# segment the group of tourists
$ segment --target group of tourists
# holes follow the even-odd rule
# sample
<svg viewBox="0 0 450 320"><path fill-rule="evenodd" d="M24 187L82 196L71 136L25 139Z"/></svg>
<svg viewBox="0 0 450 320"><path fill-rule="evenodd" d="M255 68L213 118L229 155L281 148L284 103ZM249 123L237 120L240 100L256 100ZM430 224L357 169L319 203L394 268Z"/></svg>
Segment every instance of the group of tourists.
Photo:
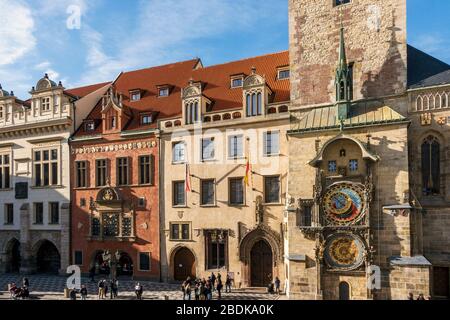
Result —
<svg viewBox="0 0 450 320"><path fill-rule="evenodd" d="M30 284L29 280L26 277L22 279L22 286L20 287L15 284L17 283L11 283L9 286L9 291L12 299L16 300L19 299L29 299L30 295L30 291L29 290Z"/></svg>
<svg viewBox="0 0 450 320"><path fill-rule="evenodd" d="M98 299L106 299L109 291L110 295L110 300L114 299L118 297L118 286L119 284L117 279L111 279L108 284L108 280L103 279L98 282Z"/></svg>
<svg viewBox="0 0 450 320"><path fill-rule="evenodd" d="M424 295L425 294L420 293L417 297L418 298L415 298L413 293L411 292L410 292L407 299L410 300L415 300L419 301L424 300L432 300L431 296L428 296L426 299Z"/></svg>
<svg viewBox="0 0 450 320"><path fill-rule="evenodd" d="M213 300L213 293L216 292L218 301L222 299L222 291L225 286L225 293L231 293L232 286L233 280L230 275L226 275L225 284L222 279L222 275L218 273L217 277L213 272L210 277L206 280L205 278L201 279L196 279L194 280L189 277L184 281L181 287L181 290L183 294L183 300L192 300L192 295L194 295L195 300Z"/></svg>

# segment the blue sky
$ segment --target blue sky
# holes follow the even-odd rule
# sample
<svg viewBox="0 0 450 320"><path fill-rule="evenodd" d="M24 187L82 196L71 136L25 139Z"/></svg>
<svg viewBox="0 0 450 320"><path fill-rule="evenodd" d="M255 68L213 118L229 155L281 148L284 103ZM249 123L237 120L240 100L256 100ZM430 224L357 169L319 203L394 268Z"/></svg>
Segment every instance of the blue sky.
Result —
<svg viewBox="0 0 450 320"><path fill-rule="evenodd" d="M188 59L200 57L205 65L209 65L288 49L288 27L287 0L126 0L0 0L0 82L5 90L14 90L17 96L27 99L29 90L46 71L56 81L61 80L66 87L71 87L111 80L120 72ZM450 31L448 19L450 12L450 0L408 0L408 42L413 45L445 61L450 63ZM80 28L67 28L68 17L72 17L72 8L79 8L81 13ZM68 19L76 25L78 19Z"/></svg>

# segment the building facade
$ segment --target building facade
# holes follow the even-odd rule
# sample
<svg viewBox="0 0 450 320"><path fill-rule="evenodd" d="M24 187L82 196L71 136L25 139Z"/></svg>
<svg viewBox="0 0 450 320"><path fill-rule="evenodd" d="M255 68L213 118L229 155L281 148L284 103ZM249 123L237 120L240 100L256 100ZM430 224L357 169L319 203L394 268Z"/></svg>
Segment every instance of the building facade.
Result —
<svg viewBox="0 0 450 320"><path fill-rule="evenodd" d="M445 83L445 71L450 67L406 45L406 1L384 1L375 5L370 1L325 1L291 0L289 4L290 22L291 96L291 128L289 132L289 194L285 220L287 232L285 263L287 267L288 296L294 299L406 299L409 293L448 297L448 256L444 248L448 243L447 232L435 232L446 227L445 176L443 169L445 156L442 152L446 122L445 111L447 104L446 87L423 88L438 78Z"/></svg>
<svg viewBox="0 0 450 320"><path fill-rule="evenodd" d="M175 117L161 121L161 156L164 169L161 179L163 187L160 199L162 216L161 227L162 257L161 261L163 281L181 281L189 277L208 278L213 272L223 276L230 275L237 287L265 287L277 277L284 280L283 255L283 234L282 223L287 184L288 148L286 134L289 127L289 64L287 52L283 52L194 70L185 83L176 105L178 113Z"/></svg>
<svg viewBox="0 0 450 320"><path fill-rule="evenodd" d="M130 72L122 73L110 87L99 103L91 106L91 111L71 139L71 160L74 165L72 172L72 263L80 266L83 273L108 274L117 270L117 276L131 276L136 279L160 280L160 149L158 119L164 119L171 111L167 106L176 97L177 87L169 87L168 83L191 72L199 62L197 59L185 62ZM110 253L110 259L105 256ZM116 269L110 264L116 264Z"/></svg>
<svg viewBox="0 0 450 320"><path fill-rule="evenodd" d="M86 111L85 101L98 99L104 84L70 90L65 90L61 83L57 84L49 79L46 74L30 92L31 98L26 101L21 101L12 94L0 88L0 209L2 213L0 217L0 272L43 273L64 273L69 261L70 232L69 228L70 206L70 165L68 140L77 125L76 119L83 116Z"/></svg>

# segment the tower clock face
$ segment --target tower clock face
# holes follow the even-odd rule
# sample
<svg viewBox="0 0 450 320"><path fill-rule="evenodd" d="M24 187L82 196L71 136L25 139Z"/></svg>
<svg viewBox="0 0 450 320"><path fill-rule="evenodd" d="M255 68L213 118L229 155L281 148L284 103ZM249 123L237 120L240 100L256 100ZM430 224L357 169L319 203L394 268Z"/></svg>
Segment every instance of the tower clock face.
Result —
<svg viewBox="0 0 450 320"><path fill-rule="evenodd" d="M332 185L325 195L323 205L326 218L330 223L341 225L354 223L358 221L362 218L365 209L364 192L363 188L359 185L347 183Z"/></svg>
<svg viewBox="0 0 450 320"><path fill-rule="evenodd" d="M364 255L365 247L363 241L359 237L349 234L338 234L333 235L328 239L324 254L325 261L330 268L342 270L351 270L359 267L364 261Z"/></svg>

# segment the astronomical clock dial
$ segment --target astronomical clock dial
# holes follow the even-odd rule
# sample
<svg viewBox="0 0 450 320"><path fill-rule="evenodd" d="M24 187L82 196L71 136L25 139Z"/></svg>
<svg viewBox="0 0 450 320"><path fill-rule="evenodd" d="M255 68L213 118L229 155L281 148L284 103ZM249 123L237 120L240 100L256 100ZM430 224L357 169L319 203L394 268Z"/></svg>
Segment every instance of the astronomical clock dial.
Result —
<svg viewBox="0 0 450 320"><path fill-rule="evenodd" d="M323 205L326 218L330 223L340 225L346 225L354 223L361 219L364 213L366 205L364 199L364 195L363 188L355 184L343 183L331 186L324 196Z"/></svg>
<svg viewBox="0 0 450 320"><path fill-rule="evenodd" d="M324 253L324 257L325 261L330 268L342 270L344 271L353 270L361 266L364 261L365 246L362 240L358 237L350 234L340 233L333 235L327 240L327 242Z"/></svg>

